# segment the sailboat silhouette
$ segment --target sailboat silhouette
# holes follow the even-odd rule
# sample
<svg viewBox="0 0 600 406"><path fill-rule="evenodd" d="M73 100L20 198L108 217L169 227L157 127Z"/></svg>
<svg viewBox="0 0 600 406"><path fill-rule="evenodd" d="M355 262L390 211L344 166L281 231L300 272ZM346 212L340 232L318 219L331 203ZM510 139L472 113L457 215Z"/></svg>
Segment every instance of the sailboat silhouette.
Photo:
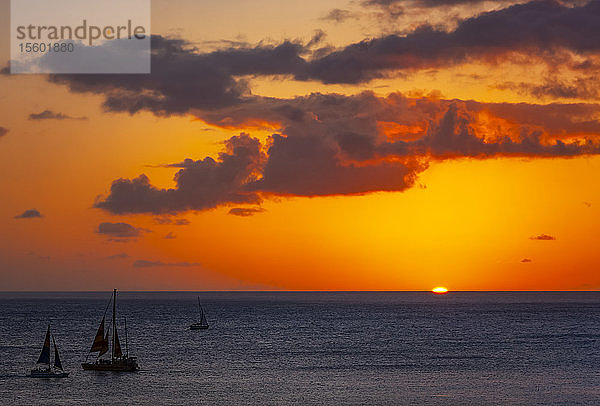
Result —
<svg viewBox="0 0 600 406"><path fill-rule="evenodd" d="M117 291L115 288L111 299L113 306L111 327L104 333L106 310L108 310L108 304L89 353L99 352L96 361L92 363L86 361L82 364L83 370L109 371L118 372L132 372L138 370L137 358L129 356L127 338L127 327L125 322L126 353L123 354L117 331L116 322L116 295ZM112 350L110 359L99 358L109 351L109 342L111 343ZM109 333L112 329L112 340L109 341Z"/></svg>
<svg viewBox="0 0 600 406"><path fill-rule="evenodd" d="M198 330L207 329L209 328L204 311L200 303L199 296L198 298L198 304L200 315L200 322L196 323L190 325L190 329L193 330Z"/></svg>
<svg viewBox="0 0 600 406"><path fill-rule="evenodd" d="M64 372L60 358L58 348L56 344L54 336L50 331L50 324L48 326L42 350L35 367L30 372L27 376L34 378L61 378L66 377L70 374L68 372ZM51 337L54 348L54 363L51 367L50 341Z"/></svg>

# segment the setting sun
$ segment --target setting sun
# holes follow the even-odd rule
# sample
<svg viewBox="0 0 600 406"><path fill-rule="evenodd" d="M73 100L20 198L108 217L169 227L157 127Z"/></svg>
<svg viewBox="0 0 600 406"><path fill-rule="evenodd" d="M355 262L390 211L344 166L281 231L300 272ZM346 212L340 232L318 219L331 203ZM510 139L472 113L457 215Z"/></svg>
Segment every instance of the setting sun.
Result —
<svg viewBox="0 0 600 406"><path fill-rule="evenodd" d="M436 287L432 289L432 292L438 294L444 294L448 293L448 289L444 287Z"/></svg>

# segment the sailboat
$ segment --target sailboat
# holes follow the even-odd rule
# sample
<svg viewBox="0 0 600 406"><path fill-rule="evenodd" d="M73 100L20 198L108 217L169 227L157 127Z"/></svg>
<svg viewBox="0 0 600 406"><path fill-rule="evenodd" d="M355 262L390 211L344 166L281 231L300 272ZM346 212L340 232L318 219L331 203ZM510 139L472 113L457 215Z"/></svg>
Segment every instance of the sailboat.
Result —
<svg viewBox="0 0 600 406"><path fill-rule="evenodd" d="M136 357L130 357L128 352L127 327L125 322L126 351L123 355L118 335L116 323L116 300L117 290L114 288L112 297L108 304L92 345L85 362L81 364L84 370L124 372L132 372L139 369ZM112 300L112 322L105 334L105 321L107 309ZM95 362L88 362L88 358L91 353L98 353ZM110 358L100 358L109 351L110 350ZM112 336L109 334L112 329Z"/></svg>
<svg viewBox="0 0 600 406"><path fill-rule="evenodd" d="M199 296L198 298L198 303L200 315L200 322L196 323L190 325L190 329L193 330L200 330L207 329L209 328L204 311L200 303Z"/></svg>
<svg viewBox="0 0 600 406"><path fill-rule="evenodd" d="M50 326L48 326L42 351L35 366L27 376L34 378L62 378L67 377L69 373L63 371L62 365L54 336L50 331ZM51 368L50 351L50 337L54 345L55 354L54 357L54 366Z"/></svg>

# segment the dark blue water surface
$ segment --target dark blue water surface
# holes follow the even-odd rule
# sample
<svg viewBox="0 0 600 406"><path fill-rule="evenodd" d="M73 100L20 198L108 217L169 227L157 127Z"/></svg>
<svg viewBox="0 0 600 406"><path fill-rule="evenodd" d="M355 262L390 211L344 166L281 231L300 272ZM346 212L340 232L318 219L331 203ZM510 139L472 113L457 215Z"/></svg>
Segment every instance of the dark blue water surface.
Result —
<svg viewBox="0 0 600 406"><path fill-rule="evenodd" d="M407 405L411 404L478 405L491 404L600 405L600 293L451 293L442 297L427 293L297 293L217 292L199 293L211 327L208 331L190 331L187 326L198 319L196 292L124 293L118 295L118 322L121 326L120 337L124 347L123 315L127 317L130 352L138 357L142 370L136 373L100 373L80 369L111 293L0 293L0 404L5 405L64 405L119 404L153 405L220 404ZM23 377L38 358L48 321L52 324L66 369L72 374L66 379L43 380Z"/></svg>

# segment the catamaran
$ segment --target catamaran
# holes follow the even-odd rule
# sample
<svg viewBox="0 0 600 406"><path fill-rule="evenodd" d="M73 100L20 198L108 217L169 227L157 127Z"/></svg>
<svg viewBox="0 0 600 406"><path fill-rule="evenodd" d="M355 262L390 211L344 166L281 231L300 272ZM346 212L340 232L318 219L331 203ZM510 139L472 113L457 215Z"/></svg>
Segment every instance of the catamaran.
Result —
<svg viewBox="0 0 600 406"><path fill-rule="evenodd" d="M200 315L200 322L189 325L191 330L196 330L207 329L209 328L204 311L200 303L199 296L198 298L198 303Z"/></svg>
<svg viewBox="0 0 600 406"><path fill-rule="evenodd" d="M126 352L123 354L119 340L116 323L116 297L117 291L115 288L111 300L107 305L101 322L96 334L94 341L86 359L82 366L84 370L123 372L132 372L138 370L137 358L129 356L128 349L128 341L126 321L125 322L125 334ZM105 335L105 321L107 309L112 300L112 321ZM91 353L98 353L95 362L87 362ZM110 358L100 358L109 351L110 350ZM112 331L112 336L108 334Z"/></svg>
<svg viewBox="0 0 600 406"><path fill-rule="evenodd" d="M44 343L42 350L35 367L30 372L27 376L34 378L63 378L68 376L69 372L64 372L55 340L54 336L50 331L50 326L48 326ZM50 352L50 337L54 345L55 354L54 357L54 368L51 367Z"/></svg>

